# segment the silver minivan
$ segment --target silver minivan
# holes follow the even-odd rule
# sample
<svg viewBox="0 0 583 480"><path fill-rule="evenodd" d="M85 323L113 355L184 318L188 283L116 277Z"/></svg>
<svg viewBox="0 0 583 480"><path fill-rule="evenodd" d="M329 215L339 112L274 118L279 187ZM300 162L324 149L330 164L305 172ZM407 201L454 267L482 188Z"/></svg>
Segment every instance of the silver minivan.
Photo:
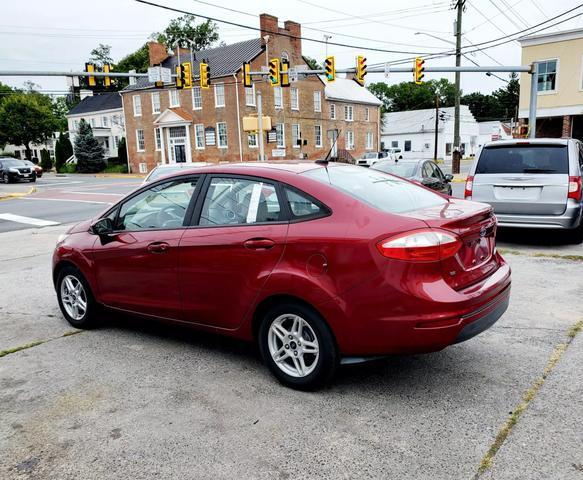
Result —
<svg viewBox="0 0 583 480"><path fill-rule="evenodd" d="M527 227L557 229L572 229L577 237L581 237L583 230L582 176L583 170L583 143L574 139L514 139L486 143L469 171L465 191L465 198L492 205L500 226L515 227Z"/></svg>

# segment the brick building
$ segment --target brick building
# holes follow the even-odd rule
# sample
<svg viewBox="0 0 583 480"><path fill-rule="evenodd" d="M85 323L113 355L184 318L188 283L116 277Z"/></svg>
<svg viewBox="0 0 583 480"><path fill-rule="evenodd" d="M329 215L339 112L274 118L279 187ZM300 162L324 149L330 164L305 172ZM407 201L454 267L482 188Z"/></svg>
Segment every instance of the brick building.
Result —
<svg viewBox="0 0 583 480"><path fill-rule="evenodd" d="M381 102L366 89L349 79L340 78L329 84L317 76L300 79L289 87L273 87L256 77L252 88L245 88L242 83L242 62L250 62L252 71L260 71L267 66L268 58L288 58L292 67L305 65L301 49L301 41L295 37L301 36L301 25L287 20L281 29L275 16L264 14L260 17L261 34L259 38L193 53L193 72L198 72L200 60L207 59L211 73L211 89L177 89L170 85L158 90L144 78L140 78L121 92L126 126L128 154L131 171L147 172L160 163L191 162L253 161L258 159L258 137L242 131L242 117L256 115L256 91L261 90L263 114L272 117L273 132L264 134L265 155L270 159L323 158L332 146L334 136L339 136L334 154L357 158L367 151L379 149L379 110ZM177 55L169 54L165 46L154 42L149 42L150 64L171 68L174 73L178 61ZM180 62L190 61L191 51L180 48Z"/></svg>

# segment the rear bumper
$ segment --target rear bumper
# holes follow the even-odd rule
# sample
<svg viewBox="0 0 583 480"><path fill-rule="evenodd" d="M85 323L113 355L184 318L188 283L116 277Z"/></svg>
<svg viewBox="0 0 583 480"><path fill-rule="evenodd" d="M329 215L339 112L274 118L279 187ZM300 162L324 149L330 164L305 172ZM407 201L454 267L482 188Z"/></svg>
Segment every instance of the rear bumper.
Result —
<svg viewBox="0 0 583 480"><path fill-rule="evenodd" d="M582 220L583 216L583 203L577 203L570 199L565 210L562 215L526 215L495 213L499 226L504 227L533 228L556 229L572 229L578 227ZM537 206L533 205L533 211Z"/></svg>

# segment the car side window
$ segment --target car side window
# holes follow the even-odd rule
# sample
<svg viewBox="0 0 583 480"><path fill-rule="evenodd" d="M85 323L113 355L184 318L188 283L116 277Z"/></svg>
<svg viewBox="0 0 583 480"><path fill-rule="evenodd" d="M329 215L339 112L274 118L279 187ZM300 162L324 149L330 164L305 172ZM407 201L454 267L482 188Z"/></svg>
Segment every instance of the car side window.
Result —
<svg viewBox="0 0 583 480"><path fill-rule="evenodd" d="M305 193L286 187L284 189L288 204L290 208L292 215L296 219L301 219L318 216L322 216L328 213L327 209L306 194Z"/></svg>
<svg viewBox="0 0 583 480"><path fill-rule="evenodd" d="M202 208L199 225L204 226L236 225L272 222L282 221L282 213L280 204L274 184L258 180L241 178L226 178L214 177L210 182Z"/></svg>
<svg viewBox="0 0 583 480"><path fill-rule="evenodd" d="M422 174L423 178L431 178L433 174L433 170L430 163L429 162L425 162L422 169Z"/></svg>
<svg viewBox="0 0 583 480"><path fill-rule="evenodd" d="M183 226L187 209L197 186L198 179L193 177L166 182L156 185L131 198L121 205L115 228L116 231L136 231L154 229L168 229L179 228Z"/></svg>
<svg viewBox="0 0 583 480"><path fill-rule="evenodd" d="M430 164L432 168L433 174L432 172L433 177L441 181L443 181L446 179L445 178L440 168L435 164L431 162L430 163Z"/></svg>

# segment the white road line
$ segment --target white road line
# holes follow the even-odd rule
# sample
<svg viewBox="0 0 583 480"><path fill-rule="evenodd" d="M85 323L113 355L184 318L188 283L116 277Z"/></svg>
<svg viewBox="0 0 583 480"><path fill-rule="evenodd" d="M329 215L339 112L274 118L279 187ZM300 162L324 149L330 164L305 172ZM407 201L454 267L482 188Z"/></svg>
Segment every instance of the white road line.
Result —
<svg viewBox="0 0 583 480"><path fill-rule="evenodd" d="M102 204L104 204L108 205L112 202L94 201L85 200L67 199L42 198L26 197L22 197L18 199L21 200L45 201L67 202L78 203Z"/></svg>
<svg viewBox="0 0 583 480"><path fill-rule="evenodd" d="M61 182L42 184L44 183L37 183L36 187L50 187L58 185L67 185L80 184L84 182L78 181L74 181L72 182Z"/></svg>
<svg viewBox="0 0 583 480"><path fill-rule="evenodd" d="M124 194L114 193L110 193L90 192L84 192L65 190L67 191L63 191L63 193L71 194L86 195L98 195L117 196L124 196Z"/></svg>
<svg viewBox="0 0 583 480"><path fill-rule="evenodd" d="M14 222L32 225L37 226L50 226L59 225L59 222L57 222L29 217L11 214L9 213L0 214L0 219Z"/></svg>

